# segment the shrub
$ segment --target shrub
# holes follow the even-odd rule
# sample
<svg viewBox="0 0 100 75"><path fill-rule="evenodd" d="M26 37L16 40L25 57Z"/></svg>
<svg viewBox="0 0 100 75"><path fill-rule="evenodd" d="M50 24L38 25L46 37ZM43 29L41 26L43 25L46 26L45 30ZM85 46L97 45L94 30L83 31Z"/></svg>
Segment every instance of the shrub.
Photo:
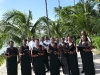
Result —
<svg viewBox="0 0 100 75"><path fill-rule="evenodd" d="M100 37L98 36L94 37L92 37L92 43L95 48L100 49Z"/></svg>

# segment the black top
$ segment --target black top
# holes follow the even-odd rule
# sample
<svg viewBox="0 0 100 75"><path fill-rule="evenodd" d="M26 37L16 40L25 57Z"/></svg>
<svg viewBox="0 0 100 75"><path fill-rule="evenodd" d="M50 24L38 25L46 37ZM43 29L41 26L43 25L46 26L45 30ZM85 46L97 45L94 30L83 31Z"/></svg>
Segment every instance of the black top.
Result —
<svg viewBox="0 0 100 75"><path fill-rule="evenodd" d="M21 45L22 49L21 53L28 54L29 54L29 47L27 45L26 47L22 46Z"/></svg>
<svg viewBox="0 0 100 75"><path fill-rule="evenodd" d="M43 53L42 46L43 45L39 45L39 48L33 47L32 54L40 55L39 54L39 53Z"/></svg>
<svg viewBox="0 0 100 75"><path fill-rule="evenodd" d="M91 47L88 45L88 41L86 41L83 45L81 41L78 46L78 50L82 50L87 48L88 49Z"/></svg>
<svg viewBox="0 0 100 75"><path fill-rule="evenodd" d="M68 50L67 48L68 52L76 50L75 49L74 43L72 43L69 47L69 42L68 44Z"/></svg>
<svg viewBox="0 0 100 75"><path fill-rule="evenodd" d="M6 56L11 55L18 55L18 49L14 47L13 46L13 50L10 49L12 48L7 48L7 53L5 54Z"/></svg>
<svg viewBox="0 0 100 75"><path fill-rule="evenodd" d="M56 43L53 47L50 43L49 46L50 53L58 52L58 49Z"/></svg>
<svg viewBox="0 0 100 75"><path fill-rule="evenodd" d="M60 48L61 52L67 52L68 48L68 43L67 43L63 42L65 43L60 44ZM63 45L62 46L62 44L63 44Z"/></svg>

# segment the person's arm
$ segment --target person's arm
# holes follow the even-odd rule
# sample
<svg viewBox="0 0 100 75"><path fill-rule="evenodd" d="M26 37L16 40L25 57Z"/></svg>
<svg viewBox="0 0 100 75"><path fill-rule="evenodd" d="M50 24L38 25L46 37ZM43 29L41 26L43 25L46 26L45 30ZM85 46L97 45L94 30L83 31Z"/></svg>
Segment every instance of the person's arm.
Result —
<svg viewBox="0 0 100 75"><path fill-rule="evenodd" d="M17 51L18 63L20 63L20 58L18 48Z"/></svg>
<svg viewBox="0 0 100 75"><path fill-rule="evenodd" d="M6 50L5 53L5 57L7 58L11 58L13 56L8 54L8 50Z"/></svg>
<svg viewBox="0 0 100 75"><path fill-rule="evenodd" d="M38 55L37 54L33 54L32 50L33 51L32 49L31 52L31 57L37 57Z"/></svg>
<svg viewBox="0 0 100 75"><path fill-rule="evenodd" d="M89 49L87 50L91 51L92 49L92 43L90 42L88 42Z"/></svg>
<svg viewBox="0 0 100 75"><path fill-rule="evenodd" d="M47 52L50 53L49 51L50 49L48 44L47 48Z"/></svg>
<svg viewBox="0 0 100 75"><path fill-rule="evenodd" d="M91 40L88 36L87 38L90 43L91 41Z"/></svg>
<svg viewBox="0 0 100 75"><path fill-rule="evenodd" d="M77 52L76 49L76 43L74 43L75 51L74 49L75 54Z"/></svg>
<svg viewBox="0 0 100 75"><path fill-rule="evenodd" d="M22 46L21 48L20 46L19 51L20 56L24 55L26 54L22 53Z"/></svg>

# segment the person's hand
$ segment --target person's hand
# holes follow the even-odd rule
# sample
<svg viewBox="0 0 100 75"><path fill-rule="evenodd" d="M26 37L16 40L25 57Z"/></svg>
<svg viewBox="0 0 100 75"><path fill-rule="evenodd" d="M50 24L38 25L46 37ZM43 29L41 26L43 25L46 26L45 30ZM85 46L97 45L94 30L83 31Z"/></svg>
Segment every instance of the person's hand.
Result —
<svg viewBox="0 0 100 75"><path fill-rule="evenodd" d="M88 52L91 50L85 49L83 49L83 51Z"/></svg>
<svg viewBox="0 0 100 75"><path fill-rule="evenodd" d="M37 57L39 55L32 55L32 57Z"/></svg>
<svg viewBox="0 0 100 75"><path fill-rule="evenodd" d="M68 52L64 51L65 54L68 54L66 53Z"/></svg>
<svg viewBox="0 0 100 75"><path fill-rule="evenodd" d="M70 51L69 54L74 54L74 52Z"/></svg>
<svg viewBox="0 0 100 75"><path fill-rule="evenodd" d="M7 58L11 58L12 56L13 55L8 55Z"/></svg>
<svg viewBox="0 0 100 75"><path fill-rule="evenodd" d="M57 55L59 53L55 51L54 54Z"/></svg>
<svg viewBox="0 0 100 75"><path fill-rule="evenodd" d="M19 55L22 56L26 54L22 53Z"/></svg>
<svg viewBox="0 0 100 75"><path fill-rule="evenodd" d="M41 53L39 53L37 54L43 56L45 54Z"/></svg>
<svg viewBox="0 0 100 75"><path fill-rule="evenodd" d="M16 62L19 64L20 63L20 59Z"/></svg>

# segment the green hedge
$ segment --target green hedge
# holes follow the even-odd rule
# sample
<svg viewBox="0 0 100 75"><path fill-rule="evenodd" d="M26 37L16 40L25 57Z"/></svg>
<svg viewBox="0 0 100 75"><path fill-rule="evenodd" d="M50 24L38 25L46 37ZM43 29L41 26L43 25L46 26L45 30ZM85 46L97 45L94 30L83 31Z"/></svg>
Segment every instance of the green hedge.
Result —
<svg viewBox="0 0 100 75"><path fill-rule="evenodd" d="M100 37L98 36L94 37L90 37L92 38L92 43L95 48L100 49Z"/></svg>
<svg viewBox="0 0 100 75"><path fill-rule="evenodd" d="M0 57L0 66L4 63L5 59L5 58L4 54L1 54Z"/></svg>

